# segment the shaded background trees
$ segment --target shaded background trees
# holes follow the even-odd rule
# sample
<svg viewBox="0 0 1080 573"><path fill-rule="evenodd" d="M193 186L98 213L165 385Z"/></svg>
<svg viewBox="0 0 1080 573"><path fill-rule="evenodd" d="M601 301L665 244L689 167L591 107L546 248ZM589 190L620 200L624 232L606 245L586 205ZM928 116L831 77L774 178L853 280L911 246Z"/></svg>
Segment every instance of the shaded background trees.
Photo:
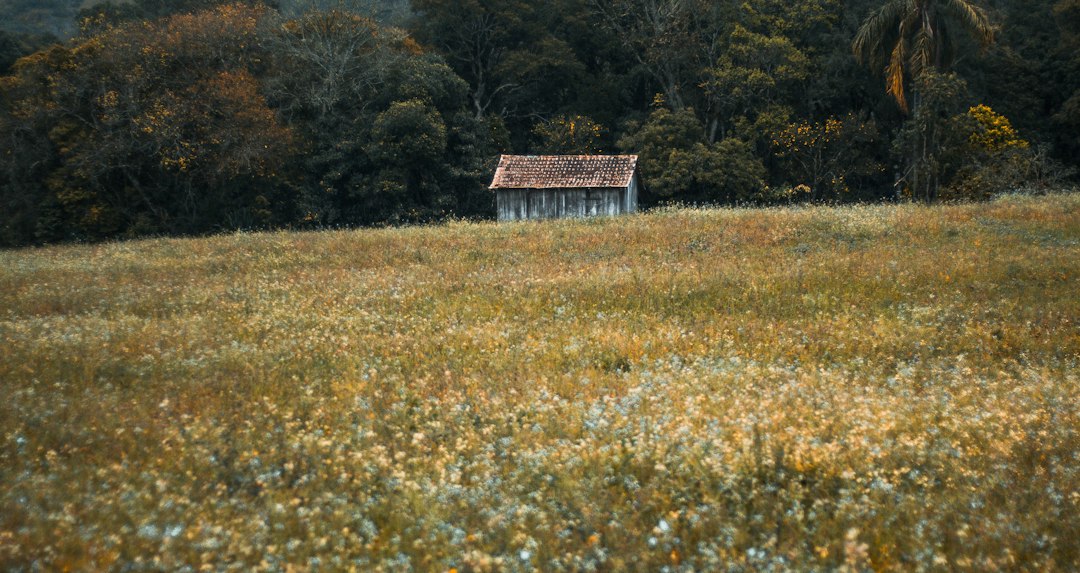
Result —
<svg viewBox="0 0 1080 573"><path fill-rule="evenodd" d="M485 119L468 113L467 86L440 57L425 53L403 30L380 27L375 21L346 11L312 12L284 23L272 38L274 68L266 82L275 106L302 134L307 146L298 161L302 175L298 198L303 222L323 224L363 224L426 220L455 213L473 214L482 175L481 157L493 154L484 136Z"/></svg>
<svg viewBox="0 0 1080 573"><path fill-rule="evenodd" d="M153 22L126 24L65 46L57 46L19 62L12 84L19 96L8 119L41 137L37 159L54 165L37 189L52 210L46 219L50 225L35 224L35 235L44 239L71 237L100 238L129 233L200 232L216 228L285 222L289 215L275 196L280 190L279 173L273 168L276 158L289 152L291 133L268 107L255 77L263 61L257 37L267 9L232 5Z"/></svg>
<svg viewBox="0 0 1080 573"><path fill-rule="evenodd" d="M1080 4L1075 0L926 0L906 4L887 0L712 1L694 0L276 0L271 2L211 0L78 1L6 2L0 10L0 236L2 244L283 226L362 225L432 220L447 216L490 216L493 201L484 186L499 152L640 153L648 203L679 201L716 203L982 197L1020 187L1058 185L1080 158ZM986 134L1005 131L1011 143L989 143Z"/></svg>
<svg viewBox="0 0 1080 573"><path fill-rule="evenodd" d="M99 13L79 37L20 60L1 86L5 96L0 121L4 134L1 177L8 213L3 222L4 241L9 244L66 239L94 239L155 233L198 233L226 229L295 225L362 224L428 220L445 215L482 213L484 158L495 155L487 121L467 112L467 86L437 55L426 53L404 32L349 11L311 11L291 20L262 4L229 3L146 20L123 13Z"/></svg>

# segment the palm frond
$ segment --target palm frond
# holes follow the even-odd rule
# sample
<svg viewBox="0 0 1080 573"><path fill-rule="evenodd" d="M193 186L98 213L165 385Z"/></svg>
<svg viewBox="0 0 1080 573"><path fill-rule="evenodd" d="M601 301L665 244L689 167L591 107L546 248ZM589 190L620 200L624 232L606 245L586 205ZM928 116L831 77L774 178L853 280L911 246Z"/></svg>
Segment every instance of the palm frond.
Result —
<svg viewBox="0 0 1080 573"><path fill-rule="evenodd" d="M890 38L907 11L913 0L888 0L884 5L865 19L857 32L852 44L853 53L860 62L872 64L884 60L891 49L884 49L885 42Z"/></svg>
<svg viewBox="0 0 1080 573"><path fill-rule="evenodd" d="M909 58L911 75L916 78L932 66L934 57L936 50L934 31L932 28L922 27L916 33L913 39L911 54Z"/></svg>
<svg viewBox="0 0 1080 573"><path fill-rule="evenodd" d="M962 28L966 30L985 47L994 42L995 29L986 11L974 2L967 0L941 0L941 6L944 12L961 24Z"/></svg>
<svg viewBox="0 0 1080 573"><path fill-rule="evenodd" d="M893 49L889 63L886 69L886 90L889 95L893 96L901 110L906 114L908 109L904 87L904 77L905 61L907 58L907 41L902 36Z"/></svg>

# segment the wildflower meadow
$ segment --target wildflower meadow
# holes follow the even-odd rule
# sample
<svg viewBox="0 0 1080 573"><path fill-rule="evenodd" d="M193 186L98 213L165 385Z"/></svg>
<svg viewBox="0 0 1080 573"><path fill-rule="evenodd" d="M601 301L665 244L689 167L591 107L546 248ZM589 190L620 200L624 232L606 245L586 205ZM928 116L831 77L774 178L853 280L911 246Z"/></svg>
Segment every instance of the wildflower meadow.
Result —
<svg viewBox="0 0 1080 573"><path fill-rule="evenodd" d="M488 222L356 231L249 233L0 251L0 569L7 571L787 571L1076 571L1080 560L1080 194L1004 197L987 203L755 209L670 209L617 218L501 224Z"/></svg>

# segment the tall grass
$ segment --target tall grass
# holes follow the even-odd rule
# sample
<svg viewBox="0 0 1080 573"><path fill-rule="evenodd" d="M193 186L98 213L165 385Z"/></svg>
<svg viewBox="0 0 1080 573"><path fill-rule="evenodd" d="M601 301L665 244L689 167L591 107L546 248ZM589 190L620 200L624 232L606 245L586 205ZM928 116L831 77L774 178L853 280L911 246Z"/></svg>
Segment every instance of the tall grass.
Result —
<svg viewBox="0 0 1080 573"><path fill-rule="evenodd" d="M0 252L0 569L11 570L494 570L1076 570L1080 560L1080 195L1065 195L933 208L917 205L765 210L676 210L611 219L311 233L248 234Z"/></svg>

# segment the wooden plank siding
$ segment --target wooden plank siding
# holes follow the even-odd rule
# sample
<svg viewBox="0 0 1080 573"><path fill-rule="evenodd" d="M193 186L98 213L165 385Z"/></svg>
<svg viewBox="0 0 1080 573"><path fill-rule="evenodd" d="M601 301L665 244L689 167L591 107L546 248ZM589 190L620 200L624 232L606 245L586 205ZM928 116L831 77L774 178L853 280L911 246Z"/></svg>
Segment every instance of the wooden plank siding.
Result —
<svg viewBox="0 0 1080 573"><path fill-rule="evenodd" d="M635 177L631 185L624 189L620 188L552 189L508 189L498 190L496 199L499 221L508 221L530 219L576 218L596 216L615 216L620 214L636 212L637 208L638 181Z"/></svg>

